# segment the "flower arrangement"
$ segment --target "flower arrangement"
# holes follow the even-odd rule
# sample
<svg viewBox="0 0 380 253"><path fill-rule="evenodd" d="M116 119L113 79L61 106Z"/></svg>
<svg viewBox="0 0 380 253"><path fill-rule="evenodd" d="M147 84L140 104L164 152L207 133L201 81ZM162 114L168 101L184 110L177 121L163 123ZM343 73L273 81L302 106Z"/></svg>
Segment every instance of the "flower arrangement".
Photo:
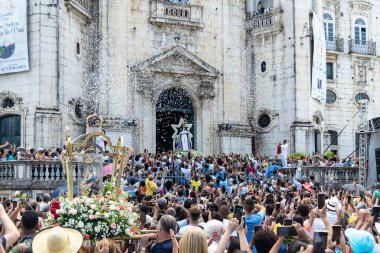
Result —
<svg viewBox="0 0 380 253"><path fill-rule="evenodd" d="M194 150L191 150L191 155L194 157L203 156L202 152ZM187 156L188 155L188 151L179 151L175 153L178 154L179 154L183 156Z"/></svg>
<svg viewBox="0 0 380 253"><path fill-rule="evenodd" d="M131 236L137 231L138 227L137 221L139 216L131 210L133 206L127 200L128 194L121 191L118 202L115 202L113 199L115 188L113 183L105 183L103 193L96 196L89 197L83 196L76 198L71 202L66 199L61 197L59 202L52 203L50 213L47 221L48 225L59 225L63 227L68 227L78 229L82 234L86 240L91 240L91 242L95 242L105 238L110 238Z"/></svg>

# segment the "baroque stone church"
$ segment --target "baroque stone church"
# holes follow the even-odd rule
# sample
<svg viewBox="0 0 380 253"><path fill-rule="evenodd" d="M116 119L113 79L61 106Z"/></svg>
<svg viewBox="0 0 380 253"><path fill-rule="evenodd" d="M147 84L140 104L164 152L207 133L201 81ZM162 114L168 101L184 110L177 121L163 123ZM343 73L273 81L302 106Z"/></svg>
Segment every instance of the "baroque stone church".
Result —
<svg viewBox="0 0 380 253"><path fill-rule="evenodd" d="M114 137L123 136L126 144L139 151L164 151L173 148L173 128L183 117L190 126L193 148L206 154L215 154L220 152L255 153L274 156L277 142L286 139L290 141L290 152L321 153L327 149L344 156L355 150L355 117L344 133L337 135L355 113L360 99L368 99L370 118L378 117L375 109L380 97L379 90L373 85L379 78L379 61L376 57L377 42L380 38L375 32L379 19L380 2L372 0L228 0L185 0L34 0L27 2L27 15L29 71L0 74L0 122L2 129L0 141L10 141L26 147L46 147L63 146L65 127L70 127L72 136L83 134L86 114L96 112L104 118L106 133ZM323 78L312 67L322 63ZM315 44L325 50L318 53ZM318 78L318 88L313 84Z"/></svg>

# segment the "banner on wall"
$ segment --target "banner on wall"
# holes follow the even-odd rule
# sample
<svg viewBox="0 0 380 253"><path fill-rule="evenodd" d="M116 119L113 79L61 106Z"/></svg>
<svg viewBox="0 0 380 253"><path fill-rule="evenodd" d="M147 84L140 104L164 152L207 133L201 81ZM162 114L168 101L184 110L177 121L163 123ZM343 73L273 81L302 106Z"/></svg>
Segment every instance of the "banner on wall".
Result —
<svg viewBox="0 0 380 253"><path fill-rule="evenodd" d="M27 0L0 0L0 74L19 72L29 70L28 48L27 31Z"/></svg>
<svg viewBox="0 0 380 253"><path fill-rule="evenodd" d="M313 13L313 36L314 40L312 70L312 80L311 97L315 98L321 102L325 103L326 99L326 45L324 32L323 28L323 24L316 13Z"/></svg>

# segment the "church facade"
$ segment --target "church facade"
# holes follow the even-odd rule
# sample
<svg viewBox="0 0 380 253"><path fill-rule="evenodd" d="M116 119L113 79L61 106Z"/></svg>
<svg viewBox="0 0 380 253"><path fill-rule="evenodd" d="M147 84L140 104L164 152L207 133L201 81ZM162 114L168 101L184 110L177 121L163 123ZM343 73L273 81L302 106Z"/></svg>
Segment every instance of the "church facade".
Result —
<svg viewBox="0 0 380 253"><path fill-rule="evenodd" d="M379 117L377 110L380 92L375 84L380 77L380 68L376 51L380 36L374 32L379 22L380 2L372 0L308 0L234 0L186 1L149 0L111 1L63 0L28 0L27 12L30 71L0 74L0 118L2 129L1 141L8 140L27 147L37 146L51 147L63 145L65 128L70 127L73 136L83 134L85 114L95 112L105 118L105 132L113 137L123 136L126 144L138 151L148 150L152 152L172 149L175 127L183 119L189 126L192 147L208 155L221 152L254 153L274 156L277 142L288 139L291 153L298 152L307 154L322 153L325 149L334 151L341 156L349 155L356 147L355 138L358 101L363 98L369 99L369 118ZM319 56L322 60L324 76L316 86L314 82L318 73L313 69ZM319 54L316 44L327 51ZM322 96L316 96L314 92L321 92ZM323 43L317 42L322 37Z"/></svg>

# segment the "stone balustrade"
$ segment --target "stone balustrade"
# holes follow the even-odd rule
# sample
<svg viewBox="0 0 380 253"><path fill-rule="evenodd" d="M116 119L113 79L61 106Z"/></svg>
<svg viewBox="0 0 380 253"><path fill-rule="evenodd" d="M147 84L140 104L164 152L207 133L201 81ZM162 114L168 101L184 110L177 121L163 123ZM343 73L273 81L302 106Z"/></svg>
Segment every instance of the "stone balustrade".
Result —
<svg viewBox="0 0 380 253"><path fill-rule="evenodd" d="M314 176L316 181L320 182L322 186L329 186L330 182L333 181L335 187L345 184L352 183L354 178L358 179L358 167L325 167L310 166L306 167L301 167L301 171L300 176L301 178L306 177ZM281 169L281 173L286 177L295 177L297 168L285 168Z"/></svg>
<svg viewBox="0 0 380 253"><path fill-rule="evenodd" d="M276 32L281 31L283 27L281 19L282 10L280 8L280 10L268 13L262 15L252 16L247 17L246 29L252 33L257 34L259 34L269 32Z"/></svg>
<svg viewBox="0 0 380 253"><path fill-rule="evenodd" d="M10 196L14 191L18 190L23 192L27 192L30 197L35 197L41 193L46 192L50 192L58 187L66 184L66 174L60 161L0 161L0 194ZM79 179L83 178L83 173L84 169L83 166L78 166L78 163L74 163L74 169L73 173L74 179L74 184L77 184L79 177Z"/></svg>
<svg viewBox="0 0 380 253"><path fill-rule="evenodd" d="M203 27L203 7L201 6L190 4L181 4L171 3L166 1L160 0L151 0L151 15L150 20L153 24L162 25L188 26L194 28L198 28Z"/></svg>
<svg viewBox="0 0 380 253"><path fill-rule="evenodd" d="M66 184L66 175L63 169L63 164L59 161L0 161L0 195L10 196L14 191L18 190L23 192L27 192L30 197L35 197L44 192L51 192L58 187ZM348 183L352 183L353 179L358 177L358 167L317 167L309 166L307 167L301 167L300 177L308 177L312 176L324 186L328 186L331 179L333 179L335 187ZM74 178L74 185L77 185L79 180L80 182L83 177L84 167L75 162L73 174ZM280 169L281 173L286 177L293 178L296 174L297 168L293 167L289 168L284 168Z"/></svg>

